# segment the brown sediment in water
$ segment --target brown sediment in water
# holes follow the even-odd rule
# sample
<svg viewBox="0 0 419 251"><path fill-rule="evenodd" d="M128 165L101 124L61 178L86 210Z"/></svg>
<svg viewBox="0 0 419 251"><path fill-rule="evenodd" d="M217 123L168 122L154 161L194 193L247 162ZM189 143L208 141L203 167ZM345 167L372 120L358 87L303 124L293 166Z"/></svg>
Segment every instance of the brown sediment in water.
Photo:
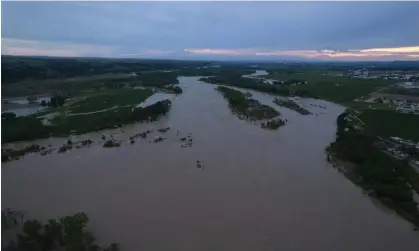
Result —
<svg viewBox="0 0 419 251"><path fill-rule="evenodd" d="M274 250L371 251L415 250L419 245L419 237L408 222L378 210L365 195L327 162L324 150L329 143L335 140L337 115L343 111L343 107L319 100L304 100L327 108L307 107L312 112L325 112L317 116L303 116L288 109L283 109L272 104L273 96L251 91L253 98L276 108L289 120L279 131L267 131L249 124L232 115L222 97L214 90L214 86L200 83L193 77L179 78L183 93L174 100L171 111L164 117L152 123L134 124L115 129L74 136L74 142L86 136L97 142L88 148L73 150L67 153L44 156L33 155L2 165L2 206L24 211L31 218L50 219L80 211L86 212L91 220L89 226L97 234L99 243L120 242L122 250L243 250ZM125 133L114 135L115 139L125 142L118 148L104 149L99 142L102 134L108 135L122 129ZM168 130L164 135L167 139L157 144L147 142L160 134L156 129L170 127L180 130ZM129 136L154 128L146 139L139 138L134 144L130 145ZM181 148L181 138L189 133L193 135L193 147ZM35 141L41 145L61 145L64 139L53 138ZM198 160L205 164L205 171L196 165Z"/></svg>

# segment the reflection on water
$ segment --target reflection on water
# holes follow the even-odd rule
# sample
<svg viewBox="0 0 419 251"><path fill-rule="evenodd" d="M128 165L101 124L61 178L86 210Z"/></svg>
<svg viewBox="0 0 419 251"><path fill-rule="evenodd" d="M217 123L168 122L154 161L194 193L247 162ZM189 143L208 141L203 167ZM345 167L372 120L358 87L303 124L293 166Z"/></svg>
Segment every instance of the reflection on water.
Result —
<svg viewBox="0 0 419 251"><path fill-rule="evenodd" d="M6 98L2 98L2 112L12 112L16 114L16 116L25 116L33 114L39 112L46 109L46 107L41 107L40 103L45 100L46 102L49 101L50 97L44 96L46 97L39 97L36 101L35 103L29 104L29 102L26 97Z"/></svg>
<svg viewBox="0 0 419 251"><path fill-rule="evenodd" d="M268 250L371 251L417 250L419 246L419 234L411 230L410 224L393 215L389 215L377 209L362 192L327 163L324 149L335 137L337 116L344 108L325 101L302 99L302 102L326 106L326 110L308 105L307 109L320 115L303 116L293 111L273 104L271 95L253 92L254 98L277 109L288 119L288 124L276 131L267 131L243 121L232 115L225 100L214 90L215 86L198 82L196 77L180 77L180 84L185 93L174 98L172 108L168 115L155 123L130 125L120 129L77 136L78 139L89 136L97 142L89 148L74 150L68 153L45 156L33 155L2 165L2 206L26 211L27 216L41 218L56 217L84 210L91 218L90 226L97 234L102 243L121 242L123 250L245 250ZM126 140L135 133L169 126L173 128L165 134L167 140L156 144L143 140L137 140L133 146L127 141L118 149L104 149L99 141L102 133L124 132L114 136ZM191 133L195 144L190 148L181 148L179 138ZM50 143L55 146L62 144L64 139L53 138L39 141L43 145ZM196 168L197 159L205 163L205 169ZM154 131L151 137L159 134Z"/></svg>

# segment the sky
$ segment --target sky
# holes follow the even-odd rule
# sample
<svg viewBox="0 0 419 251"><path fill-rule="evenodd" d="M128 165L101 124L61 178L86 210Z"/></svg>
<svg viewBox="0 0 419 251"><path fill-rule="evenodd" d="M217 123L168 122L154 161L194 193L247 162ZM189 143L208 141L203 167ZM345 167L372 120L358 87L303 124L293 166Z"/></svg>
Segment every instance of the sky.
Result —
<svg viewBox="0 0 419 251"><path fill-rule="evenodd" d="M7 2L1 1L2 55L29 55L79 57L150 58L228 60L330 60L336 61L395 60L419 60L419 2Z"/></svg>

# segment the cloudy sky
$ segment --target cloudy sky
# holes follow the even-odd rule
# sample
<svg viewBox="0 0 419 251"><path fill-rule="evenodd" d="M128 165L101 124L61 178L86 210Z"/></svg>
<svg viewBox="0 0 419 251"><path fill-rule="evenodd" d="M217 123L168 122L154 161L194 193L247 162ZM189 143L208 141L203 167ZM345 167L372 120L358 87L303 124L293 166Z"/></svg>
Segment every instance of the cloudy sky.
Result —
<svg viewBox="0 0 419 251"><path fill-rule="evenodd" d="M2 2L2 55L27 55L144 58L209 59L272 59L331 60L392 60L396 59L419 60L419 2L324 2L320 3L308 2Z"/></svg>

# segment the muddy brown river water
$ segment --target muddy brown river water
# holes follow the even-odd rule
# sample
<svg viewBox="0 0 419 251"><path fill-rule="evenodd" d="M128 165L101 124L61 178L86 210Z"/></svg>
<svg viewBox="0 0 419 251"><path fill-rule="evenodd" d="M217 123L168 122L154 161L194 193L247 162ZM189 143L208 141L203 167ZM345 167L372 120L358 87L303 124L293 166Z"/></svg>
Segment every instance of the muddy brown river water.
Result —
<svg viewBox="0 0 419 251"><path fill-rule="evenodd" d="M80 211L86 212L90 218L89 228L95 231L100 243L120 242L122 250L169 251L234 251L277 250L294 251L369 251L373 250L388 251L419 251L419 233L412 231L412 225L387 210L381 209L326 161L325 147L335 139L337 117L345 108L322 100L300 99L314 115L304 116L272 103L273 96L252 92L255 98L279 110L289 123L277 131L268 131L239 119L230 112L227 102L214 90L215 86L199 82L197 77L180 77L180 84L184 91L182 95L171 97L173 104L169 114L155 123L130 125L116 130L109 130L104 133L125 132L114 136L125 140L120 148L104 149L99 141L103 132L74 137L78 139L90 137L96 141L90 148L77 149L65 154L54 154L46 156L28 155L23 159L2 165L2 206L24 211L28 218L44 219L63 216ZM149 129L167 127L173 128L165 134L167 140L156 144L143 140L137 140L133 146L126 140L134 134ZM192 133L194 143L191 148L181 148L179 137ZM60 146L66 139L51 138L37 141L38 144ZM196 160L201 160L205 167L200 169L196 167ZM327 106L325 110L308 104ZM181 135L175 135L178 128Z"/></svg>

